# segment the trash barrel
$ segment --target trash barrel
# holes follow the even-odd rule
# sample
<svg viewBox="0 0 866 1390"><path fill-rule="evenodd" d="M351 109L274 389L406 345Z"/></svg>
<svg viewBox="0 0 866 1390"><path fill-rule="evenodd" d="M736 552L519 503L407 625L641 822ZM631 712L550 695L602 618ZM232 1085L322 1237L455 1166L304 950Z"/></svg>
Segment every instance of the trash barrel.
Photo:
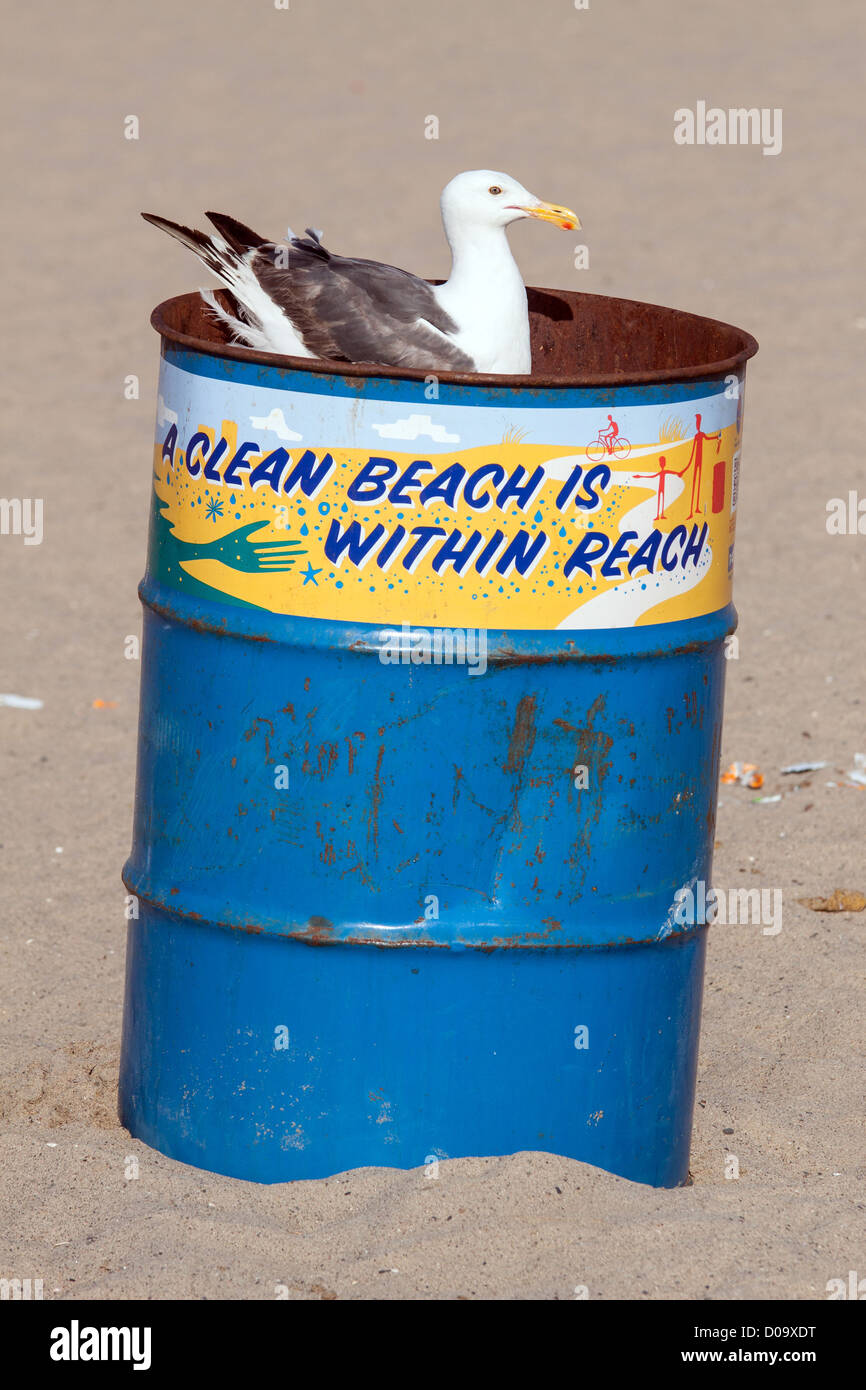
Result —
<svg viewBox="0 0 866 1390"><path fill-rule="evenodd" d="M703 887L711 877L727 637L737 622L731 599L745 364L758 348L750 334L704 317L609 297L531 289L532 377L439 374L274 356L228 344L196 294L167 300L152 316L162 342L143 629L139 750L133 848L124 872L129 932L119 1115L131 1133L175 1160L260 1183L315 1178L360 1166L429 1167L444 1158L546 1149L655 1186L682 1184L688 1167L706 935Z"/></svg>

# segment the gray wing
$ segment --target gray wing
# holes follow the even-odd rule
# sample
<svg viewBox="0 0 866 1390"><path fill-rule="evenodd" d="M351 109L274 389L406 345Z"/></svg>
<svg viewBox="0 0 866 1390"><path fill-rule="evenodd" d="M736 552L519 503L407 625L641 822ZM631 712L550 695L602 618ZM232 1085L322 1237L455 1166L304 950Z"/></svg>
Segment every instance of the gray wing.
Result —
<svg viewBox="0 0 866 1390"><path fill-rule="evenodd" d="M475 363L466 353L440 335L457 332L457 325L439 305L428 282L398 268L374 261L337 256L327 251L309 229L307 238L294 238L289 246L259 245L248 262L263 288L287 315L311 353L323 357L420 369L473 372Z"/></svg>

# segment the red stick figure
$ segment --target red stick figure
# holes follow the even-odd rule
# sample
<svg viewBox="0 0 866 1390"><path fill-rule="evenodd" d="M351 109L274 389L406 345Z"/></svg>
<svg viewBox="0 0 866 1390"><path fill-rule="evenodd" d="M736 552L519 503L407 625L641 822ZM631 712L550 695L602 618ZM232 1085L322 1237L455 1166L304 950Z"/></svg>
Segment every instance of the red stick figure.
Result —
<svg viewBox="0 0 866 1390"><path fill-rule="evenodd" d="M691 519L700 508L700 501L703 461L703 440L716 440L716 454L720 450L721 431L709 435L701 430L702 414L696 414L696 432L692 442L692 446L688 462L684 472L694 463L694 472L692 481L691 502L691 509L687 519Z"/></svg>
<svg viewBox="0 0 866 1390"><path fill-rule="evenodd" d="M665 485L667 477L671 474L681 478L687 470L688 466L680 471L674 470L667 467L665 456L659 456L659 471L654 473L644 475L634 474L634 478L658 479L658 496L656 521L666 519L665 512Z"/></svg>

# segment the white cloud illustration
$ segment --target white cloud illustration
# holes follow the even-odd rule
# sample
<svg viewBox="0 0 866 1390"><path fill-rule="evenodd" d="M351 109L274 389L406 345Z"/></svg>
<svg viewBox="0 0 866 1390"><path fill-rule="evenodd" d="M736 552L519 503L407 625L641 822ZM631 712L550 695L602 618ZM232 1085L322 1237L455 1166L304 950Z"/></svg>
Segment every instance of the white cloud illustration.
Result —
<svg viewBox="0 0 866 1390"><path fill-rule="evenodd" d="M456 443L460 441L460 435L449 433L443 425L433 423L431 416L412 413L407 417L388 424L371 426L382 438L412 440L425 436L438 443Z"/></svg>
<svg viewBox="0 0 866 1390"><path fill-rule="evenodd" d="M267 417L250 417L251 423L255 428L272 432L283 441L300 441L303 436L290 428L285 419L282 409L275 407Z"/></svg>
<svg viewBox="0 0 866 1390"><path fill-rule="evenodd" d="M161 395L158 395L158 399L157 422L161 426L167 423L178 425L178 417L177 413L167 407Z"/></svg>

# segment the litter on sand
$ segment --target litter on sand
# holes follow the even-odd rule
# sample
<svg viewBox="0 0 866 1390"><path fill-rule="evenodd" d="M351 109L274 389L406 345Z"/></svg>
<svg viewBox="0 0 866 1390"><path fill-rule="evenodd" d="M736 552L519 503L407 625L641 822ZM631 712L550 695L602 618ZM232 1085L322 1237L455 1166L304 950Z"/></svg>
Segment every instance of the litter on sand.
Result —
<svg viewBox="0 0 866 1390"><path fill-rule="evenodd" d="M866 787L866 754L860 753L854 753L854 767L846 773L848 780L862 786Z"/></svg>
<svg viewBox="0 0 866 1390"><path fill-rule="evenodd" d="M9 693L0 693L0 706L4 706L12 708L27 709L36 710L44 707L44 702L38 698L21 696Z"/></svg>
<svg viewBox="0 0 866 1390"><path fill-rule="evenodd" d="M839 787L860 790L866 789L866 754L858 752L853 755L854 766L844 773L842 781L827 781L825 786L839 788Z"/></svg>
<svg viewBox="0 0 866 1390"><path fill-rule="evenodd" d="M93 700L92 704L92 708L97 709L112 709L117 708L117 702L113 701L106 701L98 698Z"/></svg>
<svg viewBox="0 0 866 1390"><path fill-rule="evenodd" d="M825 761L813 761L796 763L780 768L782 775L799 774L815 771L825 768L829 764Z"/></svg>
<svg viewBox="0 0 866 1390"><path fill-rule="evenodd" d="M815 911L823 912L862 911L866 908L866 895L857 891L844 890L837 888L829 898L817 897L798 899L799 903Z"/></svg>
<svg viewBox="0 0 866 1390"><path fill-rule="evenodd" d="M758 789L764 785L764 778L757 766L750 763L733 762L721 776L722 783L737 783L752 789Z"/></svg>

